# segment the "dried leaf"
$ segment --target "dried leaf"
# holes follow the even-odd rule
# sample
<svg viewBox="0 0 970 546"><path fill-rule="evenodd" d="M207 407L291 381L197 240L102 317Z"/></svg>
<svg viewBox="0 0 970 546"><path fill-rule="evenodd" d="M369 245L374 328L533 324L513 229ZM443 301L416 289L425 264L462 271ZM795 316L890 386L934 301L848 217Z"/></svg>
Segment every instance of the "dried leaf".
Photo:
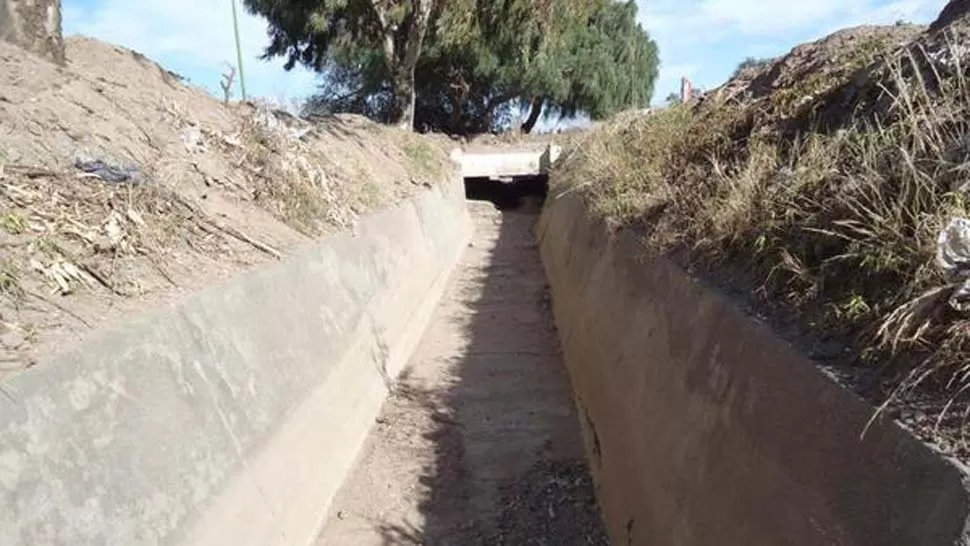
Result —
<svg viewBox="0 0 970 546"><path fill-rule="evenodd" d="M134 224L138 226L145 226L145 222L139 213L134 210L129 208L126 212L127 218Z"/></svg>
<svg viewBox="0 0 970 546"><path fill-rule="evenodd" d="M111 247L115 247L119 245L124 237L125 234L123 229L120 224L117 213L112 213L104 226L104 230L108 238Z"/></svg>

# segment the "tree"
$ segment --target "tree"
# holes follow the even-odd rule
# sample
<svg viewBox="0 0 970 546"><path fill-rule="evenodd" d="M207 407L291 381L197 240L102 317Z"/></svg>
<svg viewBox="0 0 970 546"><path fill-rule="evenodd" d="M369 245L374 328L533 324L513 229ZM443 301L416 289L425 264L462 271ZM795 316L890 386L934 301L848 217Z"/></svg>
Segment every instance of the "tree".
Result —
<svg viewBox="0 0 970 546"><path fill-rule="evenodd" d="M565 96L569 88L563 74L569 53L571 34L588 24L593 13L611 0L453 0L438 19L426 56L422 63L421 81L432 83L437 87L427 94L436 97L442 107L452 114L453 124L463 118L473 126L490 125L504 112L517 109L520 105L533 106L532 112L522 128L530 129L541 111L547 95Z"/></svg>
<svg viewBox="0 0 970 546"><path fill-rule="evenodd" d="M658 66L656 45L636 22L636 5L634 1L594 0L448 0L433 11L415 70L415 125L458 134L476 133L508 126L516 112L524 110L528 116L519 128L530 132L540 117L570 116L584 111L597 120L623 108L646 106L652 94ZM306 106L311 111L360 113L380 121L390 120L394 84L379 44L364 40L333 40L324 58L311 54L308 61L326 77L319 93Z"/></svg>
<svg viewBox="0 0 970 546"><path fill-rule="evenodd" d="M567 96L555 98L554 107L561 115L573 115L578 112L585 112L593 119L603 119L622 109L648 106L652 97L659 66L657 45L637 22L637 5L633 0L623 2L610 2L595 13L589 24L573 35L569 60L566 64L568 88Z"/></svg>
<svg viewBox="0 0 970 546"><path fill-rule="evenodd" d="M450 102L459 105L465 96L466 111L484 115L484 119L471 118L469 126L492 126L495 119L509 119L511 111L522 110L528 114L519 129L530 132L540 117L568 117L584 111L594 119L602 119L621 109L649 105L659 64L656 45L637 23L637 7L635 1L591 0L512 0L505 2L482 0L455 0L466 4L459 13L468 13L468 3L473 3L475 16L438 26L461 30L450 33L443 46L431 46L422 66L447 66L456 78L445 86L456 91ZM421 82L436 81L422 69ZM446 11L442 17L456 16ZM453 113L456 107L445 105Z"/></svg>
<svg viewBox="0 0 970 546"><path fill-rule="evenodd" d="M390 86L389 120L409 128L413 128L415 101L415 71L429 25L437 4L437 0L243 0L248 12L266 17L270 25L270 43L264 54L264 58L287 57L285 68L290 69L298 63L319 71L343 71L344 77L353 73L353 65L341 65L341 61L356 60L356 54L361 51L380 51Z"/></svg>

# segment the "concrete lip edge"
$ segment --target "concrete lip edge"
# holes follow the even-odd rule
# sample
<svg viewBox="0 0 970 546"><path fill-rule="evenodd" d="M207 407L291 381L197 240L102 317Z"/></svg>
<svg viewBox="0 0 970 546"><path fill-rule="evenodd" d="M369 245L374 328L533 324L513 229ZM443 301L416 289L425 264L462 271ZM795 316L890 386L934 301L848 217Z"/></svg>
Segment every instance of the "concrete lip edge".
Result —
<svg viewBox="0 0 970 546"><path fill-rule="evenodd" d="M558 159L562 151L561 147L554 144L550 144L541 149L514 149L492 152L468 152L456 147L450 154L451 160L461 165L462 176L466 178L486 177L495 178L536 176L547 174L553 163Z"/></svg>

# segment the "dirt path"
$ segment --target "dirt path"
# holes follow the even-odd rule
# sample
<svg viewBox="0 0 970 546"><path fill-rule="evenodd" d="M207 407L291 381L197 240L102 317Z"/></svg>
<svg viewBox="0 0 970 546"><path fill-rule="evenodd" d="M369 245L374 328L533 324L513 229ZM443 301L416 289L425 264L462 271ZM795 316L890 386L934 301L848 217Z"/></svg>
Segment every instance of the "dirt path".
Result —
<svg viewBox="0 0 970 546"><path fill-rule="evenodd" d="M384 407L355 467L339 493L317 542L318 546L420 545L607 545L593 498L593 487L583 461L578 428L567 375L561 362L542 269L531 232L535 215L512 212L500 213L489 203L471 202L476 232L413 359Z"/></svg>

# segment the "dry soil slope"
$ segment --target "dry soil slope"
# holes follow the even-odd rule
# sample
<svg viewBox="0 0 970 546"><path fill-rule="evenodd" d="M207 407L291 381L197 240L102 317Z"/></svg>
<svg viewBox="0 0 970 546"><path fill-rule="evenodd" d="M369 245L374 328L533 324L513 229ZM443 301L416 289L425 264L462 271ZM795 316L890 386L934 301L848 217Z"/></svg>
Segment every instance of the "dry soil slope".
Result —
<svg viewBox="0 0 970 546"><path fill-rule="evenodd" d="M257 264L273 260L326 232L352 227L358 215L392 203L451 173L442 141L419 137L348 116L302 120L254 103L223 103L134 51L81 37L67 38L67 64L62 68L8 44L0 43L0 374L15 371L81 338L104 323L116 321ZM137 176L123 183L107 182L76 167L78 161L100 160L114 167L137 167Z"/></svg>

